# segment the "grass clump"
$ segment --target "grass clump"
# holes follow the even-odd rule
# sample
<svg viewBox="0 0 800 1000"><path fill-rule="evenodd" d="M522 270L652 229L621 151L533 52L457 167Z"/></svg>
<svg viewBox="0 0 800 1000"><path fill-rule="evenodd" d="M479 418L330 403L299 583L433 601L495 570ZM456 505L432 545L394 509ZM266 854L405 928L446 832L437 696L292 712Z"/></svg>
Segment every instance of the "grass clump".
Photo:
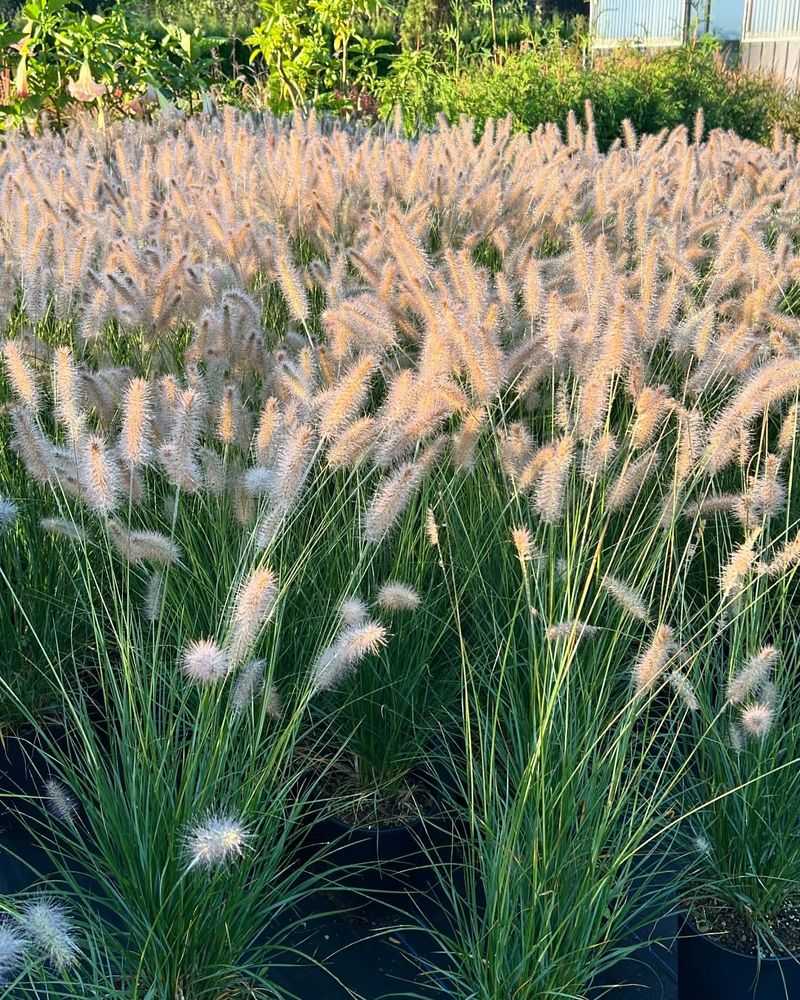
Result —
<svg viewBox="0 0 800 1000"><path fill-rule="evenodd" d="M15 988L34 995L42 977L79 976L142 998L280 988L273 967L300 901L338 874L296 860L319 811L386 817L421 769L444 786L465 866L438 865L454 919L441 940L453 995L584 994L627 948L626 934L680 901L699 906L708 892L735 908L765 942L798 877L794 849L762 830L751 838L743 817L760 808L772 828L789 830L796 727L790 660L797 561L796 416L800 378L792 290L797 276L795 146L777 129L769 148L704 123L641 136L630 120L606 153L590 104L584 118L516 134L511 123L463 121L409 141L395 130L363 131L305 118L256 120L239 114L9 138L0 168L5 439L4 552L38 551L55 529L66 568L61 597L93 650L90 677L31 621L39 646L32 665L57 697L72 738L48 743L47 812L28 821L60 872L48 890L80 943L48 966L35 948L14 952ZM13 628L31 606L24 563L2 564L3 599ZM668 881L654 878L654 859L702 836L713 847ZM3 675L4 698L47 741L39 710ZM10 932L23 934L34 899L7 900ZM97 883L87 895L72 867L76 859Z"/></svg>

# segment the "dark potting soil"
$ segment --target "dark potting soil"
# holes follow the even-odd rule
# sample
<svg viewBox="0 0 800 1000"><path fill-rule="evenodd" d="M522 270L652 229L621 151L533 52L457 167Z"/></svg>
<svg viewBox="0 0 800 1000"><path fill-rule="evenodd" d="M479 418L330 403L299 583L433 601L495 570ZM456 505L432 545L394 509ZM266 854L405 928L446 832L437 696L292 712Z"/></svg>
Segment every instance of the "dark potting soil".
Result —
<svg viewBox="0 0 800 1000"><path fill-rule="evenodd" d="M789 954L800 955L800 900L787 903L770 922L766 933L757 934L752 925L742 913L720 902L697 904L691 907L691 918L699 932L714 939L721 946L744 955L774 957L783 957ZM776 950L771 942L780 943Z"/></svg>
<svg viewBox="0 0 800 1000"><path fill-rule="evenodd" d="M365 790L359 783L357 774L350 768L336 766L331 768L322 779L318 791L323 800L331 803L327 810L330 814L353 828L394 827L412 824L421 817L432 817L441 811L441 807L428 785L412 776L389 794L384 794L378 789Z"/></svg>

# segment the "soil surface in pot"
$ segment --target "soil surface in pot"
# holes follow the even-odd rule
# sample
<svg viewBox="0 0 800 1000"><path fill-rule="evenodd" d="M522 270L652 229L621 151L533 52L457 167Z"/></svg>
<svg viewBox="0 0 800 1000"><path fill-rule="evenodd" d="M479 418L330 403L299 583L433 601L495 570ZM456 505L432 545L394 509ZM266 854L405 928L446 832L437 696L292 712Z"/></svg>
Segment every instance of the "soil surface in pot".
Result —
<svg viewBox="0 0 800 1000"><path fill-rule="evenodd" d="M323 778L319 786L319 793L327 803L325 813L355 828L396 827L412 824L421 817L432 817L441 812L441 805L425 781L412 775L391 790L365 789L359 783L357 774L351 769L343 767L332 767Z"/></svg>
<svg viewBox="0 0 800 1000"><path fill-rule="evenodd" d="M755 956L760 953L772 957L784 957L788 954L800 955L800 900L786 904L769 925L770 936L783 945L784 951L773 952L763 934L759 936L743 914L720 902L709 902L692 906L690 911L692 920L699 932L713 939L722 946L743 954Z"/></svg>

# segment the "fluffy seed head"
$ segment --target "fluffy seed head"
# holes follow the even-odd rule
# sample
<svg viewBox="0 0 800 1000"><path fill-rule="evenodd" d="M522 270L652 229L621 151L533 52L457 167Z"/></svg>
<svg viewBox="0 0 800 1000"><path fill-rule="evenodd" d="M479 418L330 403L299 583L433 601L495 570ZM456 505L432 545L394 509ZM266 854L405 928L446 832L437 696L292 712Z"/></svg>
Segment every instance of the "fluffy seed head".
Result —
<svg viewBox="0 0 800 1000"><path fill-rule="evenodd" d="M324 392L319 399L319 421L320 435L323 440L334 438L350 423L364 405L368 396L372 377L377 367L377 359L372 355L367 354L356 360L352 366L334 386Z"/></svg>
<svg viewBox="0 0 800 1000"><path fill-rule="evenodd" d="M77 812L77 805L75 799L66 787L54 778L45 782L44 791L45 802L52 813L63 823L73 823Z"/></svg>
<svg viewBox="0 0 800 1000"><path fill-rule="evenodd" d="M275 265L280 286L286 300L292 318L302 323L307 320L309 313L308 300L299 275L291 260L288 248L284 243L276 255Z"/></svg>
<svg viewBox="0 0 800 1000"><path fill-rule="evenodd" d="M340 658L349 665L355 665L366 656L375 654L387 643L388 637L386 628L378 622L367 620L367 621L347 628L342 632L337 642Z"/></svg>
<svg viewBox="0 0 800 1000"><path fill-rule="evenodd" d="M607 574L602 581L601 585L620 606L632 617L645 622L649 621L650 617L649 610L639 593L611 574Z"/></svg>
<svg viewBox="0 0 800 1000"><path fill-rule="evenodd" d="M590 443L586 444L583 449L581 470L583 475L589 482L593 482L600 477L612 460L618 449L618 442L612 433L604 433Z"/></svg>
<svg viewBox="0 0 800 1000"><path fill-rule="evenodd" d="M185 849L190 868L199 867L207 869L220 868L233 860L242 856L252 836L241 821L228 815L211 815L192 826L187 833Z"/></svg>
<svg viewBox="0 0 800 1000"><path fill-rule="evenodd" d="M774 709L771 705L764 702L754 702L742 708L740 719L741 727L747 735L761 740L769 733L774 721Z"/></svg>
<svg viewBox="0 0 800 1000"><path fill-rule="evenodd" d="M429 543L433 548L438 548L439 544L439 529L433 509L429 506L426 511L425 526L426 535Z"/></svg>
<svg viewBox="0 0 800 1000"><path fill-rule="evenodd" d="M24 905L20 917L22 927L36 949L40 951L45 959L56 971L63 972L77 962L80 953L70 918L63 906L47 898L30 900Z"/></svg>
<svg viewBox="0 0 800 1000"><path fill-rule="evenodd" d="M793 538L789 540L777 554L772 561L763 566L763 570L771 576L777 576L797 565L800 560L800 531Z"/></svg>
<svg viewBox="0 0 800 1000"><path fill-rule="evenodd" d="M143 614L146 620L150 622L155 622L158 618L160 611L163 596L164 576L161 571L156 570L149 577L147 583L143 600Z"/></svg>
<svg viewBox="0 0 800 1000"><path fill-rule="evenodd" d="M729 740L732 748L738 753L744 748L744 737L742 728L738 722L732 721L729 726Z"/></svg>
<svg viewBox="0 0 800 1000"><path fill-rule="evenodd" d="M175 404L170 437L159 449L159 460L172 484L187 493L196 492L202 484L202 472L197 462L195 454L205 408L205 400L200 388L195 385L178 392Z"/></svg>
<svg viewBox="0 0 800 1000"><path fill-rule="evenodd" d="M192 682L202 686L214 684L227 676L229 663L226 653L211 639L194 640L186 649L183 655L182 668L185 675Z"/></svg>
<svg viewBox="0 0 800 1000"><path fill-rule="evenodd" d="M781 426L778 443L778 449L783 454L790 452L794 444L797 432L798 416L800 409L797 404L793 404L789 409L785 417Z"/></svg>
<svg viewBox="0 0 800 1000"><path fill-rule="evenodd" d="M786 487L780 475L779 457L774 455L769 455L766 460L762 475L755 477L751 477L741 505L745 515L744 519L745 523L756 522L777 516L785 507L787 492Z"/></svg>
<svg viewBox="0 0 800 1000"><path fill-rule="evenodd" d="M354 596L345 600L342 604L340 611L340 615L343 625L350 626L358 625L366 621L369 615L368 609L366 603L358 597Z"/></svg>
<svg viewBox="0 0 800 1000"><path fill-rule="evenodd" d="M555 642L566 639L574 636L576 642L580 641L585 638L590 638L596 634L598 630L597 627L581 621L577 619L571 619L562 621L547 627L545 634L548 641Z"/></svg>
<svg viewBox="0 0 800 1000"><path fill-rule="evenodd" d="M553 524L559 523L564 513L566 487L570 471L574 449L574 443L571 437L564 437L554 446L552 454L541 470L534 496L534 505L537 512L546 522Z"/></svg>
<svg viewBox="0 0 800 1000"><path fill-rule="evenodd" d="M387 611L415 611L420 603L420 596L412 587L396 581L391 581L384 584L379 590L377 596L377 603Z"/></svg>
<svg viewBox="0 0 800 1000"><path fill-rule="evenodd" d="M710 854L712 850L711 843L705 835L699 834L693 838L694 848L701 854Z"/></svg>
<svg viewBox="0 0 800 1000"><path fill-rule="evenodd" d="M275 467L275 480L272 492L277 509L287 511L300 492L310 471L317 443L316 435L312 427L303 423L298 423L290 428L278 451Z"/></svg>
<svg viewBox="0 0 800 1000"><path fill-rule="evenodd" d="M262 466L255 466L246 470L242 476L242 486L244 490L249 496L254 497L271 494L275 486L275 474L272 469Z"/></svg>
<svg viewBox="0 0 800 1000"><path fill-rule="evenodd" d="M22 461L28 474L37 482L41 484L49 483L54 472L56 452L53 446L40 430L29 410L22 406L15 406L10 411L13 430L11 445Z"/></svg>
<svg viewBox="0 0 800 1000"><path fill-rule="evenodd" d="M229 446L236 442L240 429L242 414L238 392L234 386L228 385L224 390L217 415L216 428L217 437L224 445Z"/></svg>
<svg viewBox="0 0 800 1000"><path fill-rule="evenodd" d="M121 491L121 482L118 468L107 448L104 440L99 435L90 435L86 439L82 449L80 476L84 497L91 508L99 514L106 515L112 512L119 502Z"/></svg>
<svg viewBox="0 0 800 1000"><path fill-rule="evenodd" d="M364 416L352 422L343 429L336 439L331 444L327 453L327 463L332 468L354 468L367 458L375 442L378 426L376 419L372 416Z"/></svg>
<svg viewBox="0 0 800 1000"><path fill-rule="evenodd" d="M635 693L639 695L646 693L656 682L665 668L674 649L674 638L672 629L663 623L656 630L650 643L636 663L633 670L633 677Z"/></svg>
<svg viewBox="0 0 800 1000"><path fill-rule="evenodd" d="M0 535L9 530L13 525L17 518L19 513L19 509L16 503L9 498L0 495Z"/></svg>
<svg viewBox="0 0 800 1000"><path fill-rule="evenodd" d="M244 666L239 674L231 692L231 704L234 712L238 714L245 710L254 700L263 687L265 660L253 660Z"/></svg>
<svg viewBox="0 0 800 1000"><path fill-rule="evenodd" d="M79 373L70 349L66 347L60 347L55 350L53 357L53 383L56 419L67 431L70 441L75 442L79 440L83 433L86 419L82 409Z"/></svg>
<svg viewBox="0 0 800 1000"><path fill-rule="evenodd" d="M365 514L364 523L364 534L366 542L377 543L387 534L400 518L419 487L422 479L422 473L418 463L409 462L402 465L378 487Z"/></svg>
<svg viewBox="0 0 800 1000"><path fill-rule="evenodd" d="M117 522L110 520L107 525L109 535L115 547L126 560L135 565L149 562L158 565L170 565L178 563L181 557L180 547L166 536L158 532L150 532L144 531L130 532Z"/></svg>
<svg viewBox="0 0 800 1000"><path fill-rule="evenodd" d="M468 411L465 415L460 429L453 437L453 459L456 466L467 471L474 468L476 460L476 448L483 428L486 422L487 412L485 408L479 408Z"/></svg>
<svg viewBox="0 0 800 1000"><path fill-rule="evenodd" d="M272 396L266 400L260 413L254 443L255 456L258 462L267 465L273 456L273 448L277 430L280 425L281 417L278 407L278 400Z"/></svg>
<svg viewBox="0 0 800 1000"><path fill-rule="evenodd" d="M18 400L29 410L35 414L39 409L41 401L38 383L34 370L25 359L18 343L11 340L5 340L0 347L0 353L4 359L7 375L13 391Z"/></svg>
<svg viewBox="0 0 800 1000"><path fill-rule="evenodd" d="M230 667L234 668L247 656L273 609L277 592L277 580L275 574L267 568L256 568L243 583L236 596L231 614L230 633L227 647Z"/></svg>
<svg viewBox="0 0 800 1000"><path fill-rule="evenodd" d="M610 511L620 510L632 502L642 489L648 475L657 461L658 455L655 449L647 452L624 468L609 490L607 498L607 506Z"/></svg>
<svg viewBox="0 0 800 1000"><path fill-rule="evenodd" d="M314 663L311 672L311 694L314 695L324 690L329 690L335 687L352 672L364 657L378 652L380 648L386 644L388 636L385 627L373 620L366 620L357 624L346 626L332 645L323 650Z"/></svg>
<svg viewBox="0 0 800 1000"><path fill-rule="evenodd" d="M85 543L89 540L84 530L73 521L61 518L42 518L39 523L42 530L49 534L51 534L71 540Z"/></svg>
<svg viewBox="0 0 800 1000"><path fill-rule="evenodd" d="M520 563L524 568L525 564L534 560L538 555L535 544L533 542L529 528L520 526L512 529L512 541L514 546Z"/></svg>
<svg viewBox="0 0 800 1000"><path fill-rule="evenodd" d="M280 719L283 709L280 693L277 687L274 683L270 682L267 688L265 700L267 714L274 719Z"/></svg>
<svg viewBox="0 0 800 1000"><path fill-rule="evenodd" d="M629 431L634 448L646 447L654 437L660 425L670 406L670 401L662 387L645 386L640 392L635 404L636 417Z"/></svg>
<svg viewBox="0 0 800 1000"><path fill-rule="evenodd" d="M746 539L732 553L721 574L720 587L723 599L735 597L741 592L748 575L755 565L755 549L760 533L758 529L750 533Z"/></svg>
<svg viewBox="0 0 800 1000"><path fill-rule="evenodd" d="M777 662L779 654L777 649L771 645L767 645L749 659L743 668L729 681L727 689L727 700L732 704L741 704L747 698L761 689L764 684L770 679L771 671Z"/></svg>
<svg viewBox="0 0 800 1000"><path fill-rule="evenodd" d="M8 921L2 921L0 925L0 985L6 983L16 972L24 960L30 945L29 940L25 937L20 929L14 926Z"/></svg>
<svg viewBox="0 0 800 1000"><path fill-rule="evenodd" d="M125 389L123 400L123 418L118 447L120 457L129 467L140 467L150 460L152 451L151 445L152 410L150 385L144 378L133 378Z"/></svg>
<svg viewBox="0 0 800 1000"><path fill-rule="evenodd" d="M670 685L677 695L681 700L688 711L695 712L699 710L699 703L693 686L691 682L684 673L676 669L671 671L668 678Z"/></svg>

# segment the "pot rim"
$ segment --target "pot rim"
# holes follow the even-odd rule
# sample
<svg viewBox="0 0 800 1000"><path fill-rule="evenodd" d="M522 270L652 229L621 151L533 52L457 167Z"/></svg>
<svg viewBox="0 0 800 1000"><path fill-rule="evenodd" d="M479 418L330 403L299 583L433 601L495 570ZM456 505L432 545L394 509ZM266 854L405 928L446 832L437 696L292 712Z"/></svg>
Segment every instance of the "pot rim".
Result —
<svg viewBox="0 0 800 1000"><path fill-rule="evenodd" d="M700 931L693 919L689 910L685 909L681 911L681 921L678 932L678 941L683 940L687 937L683 932L687 926L694 933L690 935L707 941L719 950L739 958L761 963L793 963L800 964L800 952L790 953L780 956L758 953L754 955L738 951L722 943L719 939Z"/></svg>
<svg viewBox="0 0 800 1000"><path fill-rule="evenodd" d="M367 835L382 834L386 833L412 831L422 825L426 819L421 813L410 817L408 822L388 825L379 823L363 825L356 825L333 813L324 817L321 822L330 822L339 827L344 831L361 832Z"/></svg>

